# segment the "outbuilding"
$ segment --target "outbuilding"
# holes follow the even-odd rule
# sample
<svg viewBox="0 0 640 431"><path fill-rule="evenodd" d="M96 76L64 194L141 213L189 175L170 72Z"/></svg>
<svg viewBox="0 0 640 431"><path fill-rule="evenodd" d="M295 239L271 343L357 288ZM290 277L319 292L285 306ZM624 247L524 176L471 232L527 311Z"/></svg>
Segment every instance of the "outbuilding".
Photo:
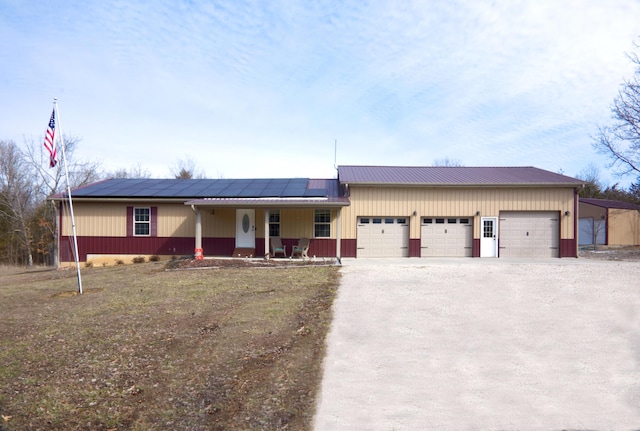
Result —
<svg viewBox="0 0 640 431"><path fill-rule="evenodd" d="M579 245L640 246L640 205L620 201L588 198L580 198L579 205Z"/></svg>
<svg viewBox="0 0 640 431"><path fill-rule="evenodd" d="M261 257L269 255L270 238L277 237L288 251L302 238L310 238L309 256L322 257L577 257L578 189L583 183L573 178L532 167L427 167L339 166L336 179L109 179L72 191L80 261L113 261L141 255L176 256L180 255ZM71 226L65 193L52 197L59 207L59 261L63 264L72 263Z"/></svg>

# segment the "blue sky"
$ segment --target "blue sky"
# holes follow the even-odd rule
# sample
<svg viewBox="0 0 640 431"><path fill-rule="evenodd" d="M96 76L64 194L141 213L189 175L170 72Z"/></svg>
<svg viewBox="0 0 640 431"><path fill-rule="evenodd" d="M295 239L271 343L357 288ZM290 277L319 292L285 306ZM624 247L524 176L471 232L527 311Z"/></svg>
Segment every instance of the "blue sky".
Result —
<svg viewBox="0 0 640 431"><path fill-rule="evenodd" d="M610 105L624 79L631 77L634 67L626 56L640 38L640 0L515 0L371 1L107 1L85 0L81 2L0 0L0 95L0 138L20 142L43 137L55 96L58 100L62 130L83 139L77 156L99 162L107 172L139 165L156 177L169 177L178 159L192 159L208 178L305 177L334 178L334 145L337 139L337 164L426 166L446 157L458 160L467 166L533 166L573 176L592 163L599 167L602 178L609 184L618 181L606 167L607 159L592 150L592 137L599 126L610 122Z"/></svg>

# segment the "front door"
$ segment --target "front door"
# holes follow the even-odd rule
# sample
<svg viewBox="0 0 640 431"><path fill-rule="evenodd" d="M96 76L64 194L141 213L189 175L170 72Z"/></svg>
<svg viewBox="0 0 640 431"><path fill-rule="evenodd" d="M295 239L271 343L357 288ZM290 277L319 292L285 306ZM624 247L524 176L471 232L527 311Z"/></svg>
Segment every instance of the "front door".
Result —
<svg viewBox="0 0 640 431"><path fill-rule="evenodd" d="M255 248L255 209L236 209L236 248Z"/></svg>
<svg viewBox="0 0 640 431"><path fill-rule="evenodd" d="M497 239L497 227L498 219L494 217L481 217L481 230L480 253L480 257L497 257L498 244Z"/></svg>

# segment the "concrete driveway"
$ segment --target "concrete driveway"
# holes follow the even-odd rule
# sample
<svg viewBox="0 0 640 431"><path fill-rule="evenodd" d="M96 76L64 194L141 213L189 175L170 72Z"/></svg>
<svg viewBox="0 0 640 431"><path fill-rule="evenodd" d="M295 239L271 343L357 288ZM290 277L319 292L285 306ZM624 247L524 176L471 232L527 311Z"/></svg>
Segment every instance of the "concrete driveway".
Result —
<svg viewBox="0 0 640 431"><path fill-rule="evenodd" d="M363 430L553 430L572 429L625 430L640 429L640 262L621 262L562 259L531 261L484 259L345 260L341 285L336 299L321 390L314 425L315 431Z"/></svg>

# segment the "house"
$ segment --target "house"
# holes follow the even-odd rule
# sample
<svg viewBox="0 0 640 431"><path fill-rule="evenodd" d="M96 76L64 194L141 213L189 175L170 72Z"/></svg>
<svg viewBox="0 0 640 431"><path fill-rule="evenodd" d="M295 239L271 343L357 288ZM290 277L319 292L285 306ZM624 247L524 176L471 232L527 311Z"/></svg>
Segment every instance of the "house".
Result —
<svg viewBox="0 0 640 431"><path fill-rule="evenodd" d="M580 198L579 203L579 245L591 245L596 244L614 246L640 245L640 205L635 205L631 203L604 199Z"/></svg>
<svg viewBox="0 0 640 431"><path fill-rule="evenodd" d="M72 191L80 261L144 255L175 256L183 255L210 256L264 256L269 253L269 237L279 237L288 250L302 237L312 238L308 255L320 257L577 257L578 189L583 185L580 180L532 167L429 167L339 166L337 179L110 179ZM72 228L64 193L52 197L59 207L59 260L63 265L73 262L71 234Z"/></svg>

